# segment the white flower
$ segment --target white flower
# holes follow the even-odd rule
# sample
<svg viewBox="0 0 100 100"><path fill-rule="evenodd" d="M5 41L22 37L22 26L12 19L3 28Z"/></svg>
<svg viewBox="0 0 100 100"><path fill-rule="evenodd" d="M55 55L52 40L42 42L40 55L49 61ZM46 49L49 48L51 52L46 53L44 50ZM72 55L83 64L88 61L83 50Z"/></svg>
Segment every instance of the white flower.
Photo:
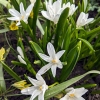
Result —
<svg viewBox="0 0 100 100"><path fill-rule="evenodd" d="M26 62L24 60L24 55L22 50L21 47L18 46L17 48L18 54L19 52L18 58L21 63L26 64Z"/></svg>
<svg viewBox="0 0 100 100"><path fill-rule="evenodd" d="M86 100L81 96L84 95L88 90L83 87L81 88L76 88L78 89L70 88L66 89L67 94L62 98L59 100Z"/></svg>
<svg viewBox="0 0 100 100"><path fill-rule="evenodd" d="M40 76L42 75L36 74L36 76L37 80L33 79L30 77L28 77L29 80L34 86L29 87L22 90L21 93L27 95L31 95L31 96L30 100L34 100L35 97L38 96L38 100L44 100L44 96L45 92L48 88L48 87L45 82L45 80Z"/></svg>
<svg viewBox="0 0 100 100"><path fill-rule="evenodd" d="M70 4L70 3L69 1L66 5L64 2L63 7L63 9L67 8L68 6L69 10L69 15L67 16L72 16L77 9L78 7L79 6L75 7L75 4Z"/></svg>
<svg viewBox="0 0 100 100"><path fill-rule="evenodd" d="M6 19L10 20L17 21L17 25L16 23L17 26L20 25L20 21L22 20L26 23L28 23L28 18L31 12L34 5L33 3L29 5L27 9L26 8L26 12L25 10L22 2L20 4L20 12L16 11L18 10L13 9L9 9L9 13L14 17L10 17Z"/></svg>
<svg viewBox="0 0 100 100"><path fill-rule="evenodd" d="M47 11L41 11L42 15L47 19L54 22L54 24L58 24L57 23L62 12L61 3L62 5L62 0L58 0L53 3L52 4L52 0L47 1L49 2L46 1L46 7Z"/></svg>
<svg viewBox="0 0 100 100"><path fill-rule="evenodd" d="M49 63L41 68L38 72L41 76L43 74L51 68L52 73L55 78L57 66L59 68L62 68L63 67L61 61L59 60L61 56L62 56L65 51L65 50L60 51L57 53L55 53L55 50L52 44L49 42L47 45L47 51L49 55L50 56L44 55L46 54L39 53L39 56L44 60L47 62L49 62Z"/></svg>
<svg viewBox="0 0 100 100"><path fill-rule="evenodd" d="M88 14L86 14L83 12L81 12L77 20L76 25L77 28L81 27L91 22L91 20L92 22L94 18L88 18Z"/></svg>
<svg viewBox="0 0 100 100"><path fill-rule="evenodd" d="M36 1L37 0L30 0L30 2L34 4Z"/></svg>

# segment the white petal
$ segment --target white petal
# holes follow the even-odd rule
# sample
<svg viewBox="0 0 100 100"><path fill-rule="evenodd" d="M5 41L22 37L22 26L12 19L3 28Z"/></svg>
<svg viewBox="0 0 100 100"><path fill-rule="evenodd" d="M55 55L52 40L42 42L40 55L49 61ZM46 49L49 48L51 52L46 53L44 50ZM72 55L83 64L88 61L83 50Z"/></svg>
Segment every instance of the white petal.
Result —
<svg viewBox="0 0 100 100"><path fill-rule="evenodd" d="M33 85L32 87L29 87L21 90L21 93L27 95L32 95L33 91L36 89Z"/></svg>
<svg viewBox="0 0 100 100"><path fill-rule="evenodd" d="M19 17L8 17L7 19L9 20L18 21L20 20Z"/></svg>
<svg viewBox="0 0 100 100"><path fill-rule="evenodd" d="M19 12L17 10L13 9L9 9L9 12L12 16L19 17L21 16Z"/></svg>
<svg viewBox="0 0 100 100"><path fill-rule="evenodd" d="M58 59L64 54L65 50L62 50L58 52L57 51L56 55Z"/></svg>
<svg viewBox="0 0 100 100"><path fill-rule="evenodd" d="M37 86L41 85L41 82L32 78L28 76L29 81L35 86Z"/></svg>
<svg viewBox="0 0 100 100"><path fill-rule="evenodd" d="M85 16L85 13L83 12L81 12L77 20L76 25L78 27L79 27L82 20Z"/></svg>
<svg viewBox="0 0 100 100"><path fill-rule="evenodd" d="M68 95L66 95L59 100L70 100Z"/></svg>
<svg viewBox="0 0 100 100"><path fill-rule="evenodd" d="M50 57L44 54L40 53L39 52L39 56L44 60L47 62L50 62Z"/></svg>
<svg viewBox="0 0 100 100"><path fill-rule="evenodd" d="M39 94L38 99L39 100L44 100L44 93L43 92Z"/></svg>
<svg viewBox="0 0 100 100"><path fill-rule="evenodd" d="M53 3L53 8L56 15L57 13L61 8L61 2L58 0Z"/></svg>
<svg viewBox="0 0 100 100"><path fill-rule="evenodd" d="M56 76L56 72L57 66L55 65L54 64L51 68L51 70L54 78Z"/></svg>
<svg viewBox="0 0 100 100"><path fill-rule="evenodd" d="M41 81L45 81L44 80L41 75L37 73L36 76L37 80Z"/></svg>
<svg viewBox="0 0 100 100"><path fill-rule="evenodd" d="M86 100L82 97L78 97L80 98L77 98L77 100Z"/></svg>
<svg viewBox="0 0 100 100"><path fill-rule="evenodd" d="M48 12L46 11L41 11L42 15L47 19L51 21L53 21L53 18L52 20Z"/></svg>
<svg viewBox="0 0 100 100"><path fill-rule="evenodd" d="M85 94L88 90L84 88L79 88L75 89L75 95L76 97L80 97Z"/></svg>
<svg viewBox="0 0 100 100"><path fill-rule="evenodd" d="M55 59L55 50L53 45L49 42L47 45L47 49L49 56L53 59Z"/></svg>
<svg viewBox="0 0 100 100"><path fill-rule="evenodd" d="M26 10L26 12L29 16L33 8L34 4L32 4L34 3L30 4Z"/></svg>
<svg viewBox="0 0 100 100"><path fill-rule="evenodd" d="M71 91L75 88L72 87L68 88L64 91L69 92Z"/></svg>
<svg viewBox="0 0 100 100"><path fill-rule="evenodd" d="M24 57L24 55L22 50L21 47L18 46L17 49L18 53L20 54L23 59Z"/></svg>
<svg viewBox="0 0 100 100"><path fill-rule="evenodd" d="M30 0L30 2L34 4L36 1L37 0Z"/></svg>
<svg viewBox="0 0 100 100"><path fill-rule="evenodd" d="M59 61L57 65L58 68L62 69L63 66L60 60Z"/></svg>
<svg viewBox="0 0 100 100"><path fill-rule="evenodd" d="M18 55L18 60L22 63L26 65L26 63L20 55Z"/></svg>
<svg viewBox="0 0 100 100"><path fill-rule="evenodd" d="M21 15L25 15L25 12L24 7L22 1L20 4L20 11Z"/></svg>
<svg viewBox="0 0 100 100"><path fill-rule="evenodd" d="M41 68L38 72L38 74L42 75L43 74L49 70L51 68L52 64L50 64L50 63L46 65Z"/></svg>
<svg viewBox="0 0 100 100"><path fill-rule="evenodd" d="M91 18L87 19L87 20L85 24L87 24L93 21L94 19L95 18Z"/></svg>
<svg viewBox="0 0 100 100"><path fill-rule="evenodd" d="M31 100L35 100L33 99L41 93L41 91L37 90L35 90L32 94L31 98L29 99Z"/></svg>

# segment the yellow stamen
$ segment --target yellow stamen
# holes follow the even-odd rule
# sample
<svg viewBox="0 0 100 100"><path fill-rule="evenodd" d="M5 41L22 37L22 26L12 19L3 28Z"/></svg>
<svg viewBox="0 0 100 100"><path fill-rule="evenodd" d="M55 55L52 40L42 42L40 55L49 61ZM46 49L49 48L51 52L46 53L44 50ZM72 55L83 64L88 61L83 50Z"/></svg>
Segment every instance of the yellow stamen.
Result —
<svg viewBox="0 0 100 100"><path fill-rule="evenodd" d="M39 90L42 90L42 86L41 87L40 85Z"/></svg>
<svg viewBox="0 0 100 100"><path fill-rule="evenodd" d="M4 60L4 58L3 58L5 53L5 49L2 47L0 50L0 61Z"/></svg>
<svg viewBox="0 0 100 100"><path fill-rule="evenodd" d="M10 30L18 30L18 26L16 26L16 23L12 22L10 26L9 25Z"/></svg>
<svg viewBox="0 0 100 100"><path fill-rule="evenodd" d="M56 64L57 62L58 61L54 59L53 58L52 63Z"/></svg>
<svg viewBox="0 0 100 100"><path fill-rule="evenodd" d="M75 94L71 94L68 96L72 97L75 97Z"/></svg>

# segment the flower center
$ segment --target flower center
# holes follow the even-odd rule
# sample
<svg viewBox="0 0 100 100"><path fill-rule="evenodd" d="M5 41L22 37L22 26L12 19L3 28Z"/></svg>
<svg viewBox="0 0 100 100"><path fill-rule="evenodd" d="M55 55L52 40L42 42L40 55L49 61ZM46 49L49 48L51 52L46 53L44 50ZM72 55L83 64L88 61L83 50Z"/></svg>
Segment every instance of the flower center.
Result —
<svg viewBox="0 0 100 100"><path fill-rule="evenodd" d="M39 90L42 90L42 86L39 86Z"/></svg>
<svg viewBox="0 0 100 100"><path fill-rule="evenodd" d="M58 62L56 61L58 60L54 59L53 58L52 63L56 64Z"/></svg>
<svg viewBox="0 0 100 100"><path fill-rule="evenodd" d="M21 20L25 19L24 18L23 14L21 17Z"/></svg>
<svg viewBox="0 0 100 100"><path fill-rule="evenodd" d="M75 97L75 94L69 94L70 97Z"/></svg>

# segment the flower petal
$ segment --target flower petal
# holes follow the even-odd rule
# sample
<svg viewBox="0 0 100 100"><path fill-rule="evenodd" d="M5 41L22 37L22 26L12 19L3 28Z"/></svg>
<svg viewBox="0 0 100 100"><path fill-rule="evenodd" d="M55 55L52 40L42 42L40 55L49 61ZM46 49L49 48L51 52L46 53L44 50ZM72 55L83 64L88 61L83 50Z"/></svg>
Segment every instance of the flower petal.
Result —
<svg viewBox="0 0 100 100"><path fill-rule="evenodd" d="M27 95L32 95L33 91L36 89L33 85L32 87L29 87L21 90L21 93Z"/></svg>
<svg viewBox="0 0 100 100"><path fill-rule="evenodd" d="M37 80L41 81L45 81L44 80L41 75L37 73L36 76Z"/></svg>
<svg viewBox="0 0 100 100"><path fill-rule="evenodd" d="M22 50L21 47L18 46L17 49L18 53L20 54L23 59L24 57L24 55Z"/></svg>
<svg viewBox="0 0 100 100"><path fill-rule="evenodd" d="M29 81L35 86L41 85L41 82L32 78L28 76Z"/></svg>
<svg viewBox="0 0 100 100"><path fill-rule="evenodd" d="M68 95L66 95L59 100L70 100Z"/></svg>
<svg viewBox="0 0 100 100"><path fill-rule="evenodd" d="M85 24L87 24L93 21L94 19L95 18L91 18L87 19L87 20Z"/></svg>
<svg viewBox="0 0 100 100"><path fill-rule="evenodd" d="M59 61L57 65L58 68L62 69L63 66L60 60Z"/></svg>
<svg viewBox="0 0 100 100"><path fill-rule="evenodd" d="M28 14L28 16L29 16L33 8L34 4L32 4L34 3L30 4L26 10L26 14Z"/></svg>
<svg viewBox="0 0 100 100"><path fill-rule="evenodd" d="M51 68L52 64L50 63L46 65L41 68L38 72L38 74L42 75L43 74L49 70Z"/></svg>
<svg viewBox="0 0 100 100"><path fill-rule="evenodd" d="M18 60L22 63L26 65L26 63L20 55L18 55Z"/></svg>
<svg viewBox="0 0 100 100"><path fill-rule="evenodd" d="M9 9L9 12L12 16L16 17L20 17L21 16L19 12L17 10L13 9Z"/></svg>
<svg viewBox="0 0 100 100"><path fill-rule="evenodd" d="M20 20L19 17L9 17L6 19L10 20L19 21Z"/></svg>
<svg viewBox="0 0 100 100"><path fill-rule="evenodd" d="M25 12L24 7L22 1L20 4L20 11L21 15L25 15Z"/></svg>
<svg viewBox="0 0 100 100"><path fill-rule="evenodd" d="M50 62L50 57L44 54L40 53L39 52L39 56L44 60L47 62Z"/></svg>
<svg viewBox="0 0 100 100"><path fill-rule="evenodd" d="M44 93L43 92L39 94L38 99L39 100L44 100Z"/></svg>
<svg viewBox="0 0 100 100"><path fill-rule="evenodd" d="M64 54L65 50L62 50L58 52L57 51L56 55L58 59Z"/></svg>
<svg viewBox="0 0 100 100"><path fill-rule="evenodd" d="M53 45L49 42L47 45L47 49L49 56L53 59L55 59L55 50Z"/></svg>
<svg viewBox="0 0 100 100"><path fill-rule="evenodd" d="M32 94L31 98L29 99L31 100L35 100L33 99L41 93L41 91L37 90L35 90Z"/></svg>
<svg viewBox="0 0 100 100"><path fill-rule="evenodd" d="M85 94L88 90L83 87L84 88L79 88L75 89L75 95L76 97L80 97Z"/></svg>
<svg viewBox="0 0 100 100"><path fill-rule="evenodd" d="M55 65L54 64L51 68L51 70L54 78L56 76L56 72L57 66Z"/></svg>
<svg viewBox="0 0 100 100"><path fill-rule="evenodd" d="M47 19L51 21L53 21L53 19L51 19L50 14L46 11L41 11L42 15Z"/></svg>

